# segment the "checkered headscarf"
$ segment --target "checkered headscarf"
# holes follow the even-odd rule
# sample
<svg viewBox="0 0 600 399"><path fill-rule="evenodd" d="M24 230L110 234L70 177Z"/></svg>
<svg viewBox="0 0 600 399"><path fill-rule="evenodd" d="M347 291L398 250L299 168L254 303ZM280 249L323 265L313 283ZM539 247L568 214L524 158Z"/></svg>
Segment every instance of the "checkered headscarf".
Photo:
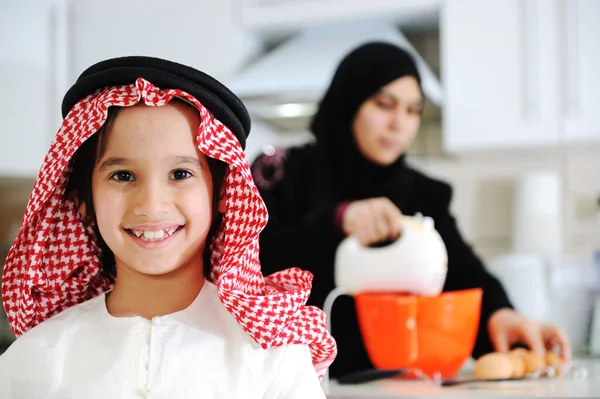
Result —
<svg viewBox="0 0 600 399"><path fill-rule="evenodd" d="M324 313L315 307L305 306L311 289L312 275L299 269L288 269L266 277L262 275L259 262L259 234L267 221L267 211L254 183L239 138L195 97L178 88L161 89L145 78L139 77L128 83L100 88L80 99L69 109L44 161L34 186L20 230L11 248L4 267L2 298L9 321L17 337L47 319L67 308L90 299L112 288L111 284L101 271L99 251L93 231L82 219L74 202L64 195L72 165L70 160L81 144L99 129L106 120L108 106L128 107L143 101L148 106L161 106L176 98L182 98L197 108L201 117L197 138L198 149L206 155L228 164L225 187L227 209L220 227L211 244L212 281L217 285L221 302L249 335L265 349L290 344L309 344L316 370L321 378L337 354L335 342L327 330Z"/></svg>

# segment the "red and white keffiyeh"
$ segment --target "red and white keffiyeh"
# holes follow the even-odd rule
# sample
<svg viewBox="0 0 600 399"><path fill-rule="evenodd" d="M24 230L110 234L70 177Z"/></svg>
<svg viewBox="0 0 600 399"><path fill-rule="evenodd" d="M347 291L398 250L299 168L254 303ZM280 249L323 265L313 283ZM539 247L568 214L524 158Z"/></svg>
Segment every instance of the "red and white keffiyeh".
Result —
<svg viewBox="0 0 600 399"><path fill-rule="evenodd" d="M6 260L3 277L2 298L9 321L17 337L52 316L74 305L92 298L112 288L110 283L102 274L94 234L90 227L85 226L74 202L63 196L71 169L71 158L82 143L99 129L106 120L108 106L131 106L142 101L149 106L162 106L175 97L184 98L199 110L201 117L197 138L198 147L205 155L225 162L229 165L225 183L227 209L220 228L212 243L212 281L217 285L221 302L248 334L265 349L290 344L308 344L311 350L313 362L320 378L336 356L336 343L328 332L324 313L316 307L305 306L311 288L312 274L293 267L264 278L261 272L259 260L259 234L267 222L267 211L255 185L241 145L232 132L218 120L194 97L181 90L159 88L139 77L134 84L101 89L79 101L66 116L44 161L34 186L20 230Z"/></svg>

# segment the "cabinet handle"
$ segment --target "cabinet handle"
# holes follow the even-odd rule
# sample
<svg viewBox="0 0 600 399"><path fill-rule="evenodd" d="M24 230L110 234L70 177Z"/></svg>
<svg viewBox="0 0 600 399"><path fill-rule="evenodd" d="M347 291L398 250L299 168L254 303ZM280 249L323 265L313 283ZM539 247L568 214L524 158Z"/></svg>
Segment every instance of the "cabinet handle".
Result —
<svg viewBox="0 0 600 399"><path fill-rule="evenodd" d="M522 78L521 86L523 90L523 112L526 119L539 115L539 103L541 94L540 53L539 54L540 42L539 11L537 7L537 0L518 0L521 7L521 29L522 47L521 45L523 63Z"/></svg>
<svg viewBox="0 0 600 399"><path fill-rule="evenodd" d="M580 67L580 61L579 22L580 4L579 0L562 0L560 3L561 6L558 14L560 19L560 35L559 42L564 51L560 54L563 79L560 80L563 82L563 109L565 116L569 116L579 111L579 103L581 90Z"/></svg>

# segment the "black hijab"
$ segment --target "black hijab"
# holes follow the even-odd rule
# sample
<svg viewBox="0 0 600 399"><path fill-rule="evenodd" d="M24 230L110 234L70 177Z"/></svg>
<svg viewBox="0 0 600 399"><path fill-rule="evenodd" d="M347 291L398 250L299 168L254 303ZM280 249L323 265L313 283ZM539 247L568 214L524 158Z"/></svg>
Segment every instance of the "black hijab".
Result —
<svg viewBox="0 0 600 399"><path fill-rule="evenodd" d="M313 209L327 210L344 201L386 196L405 212L412 199L413 189L413 175L406 165L404 155L391 165L383 166L375 164L364 157L356 145L352 129L355 116L362 104L384 86L403 76L414 76L420 84L420 76L414 60L408 52L392 44L383 42L371 42L362 45L349 53L341 62L311 124L311 129L316 139L316 155L315 186L313 201Z"/></svg>

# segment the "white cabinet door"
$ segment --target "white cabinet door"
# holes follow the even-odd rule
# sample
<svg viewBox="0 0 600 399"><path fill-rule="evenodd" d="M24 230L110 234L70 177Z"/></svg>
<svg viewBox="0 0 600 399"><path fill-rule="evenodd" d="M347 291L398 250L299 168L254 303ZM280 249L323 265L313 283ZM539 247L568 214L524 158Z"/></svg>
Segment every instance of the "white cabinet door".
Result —
<svg viewBox="0 0 600 399"><path fill-rule="evenodd" d="M435 20L436 15L443 0L372 0L366 1L348 0L238 0L237 4L241 12L241 19L244 26L254 30L269 32L292 32L296 30L309 27L315 24L337 23L354 20L376 20L382 18L402 24L415 24L415 21L424 20L428 23L431 20Z"/></svg>
<svg viewBox="0 0 600 399"><path fill-rule="evenodd" d="M571 142L600 141L600 0L561 0L561 29L560 33L562 53L560 57L561 61L563 90L562 101L564 120L564 130L565 140Z"/></svg>
<svg viewBox="0 0 600 399"><path fill-rule="evenodd" d="M0 97L0 175L14 177L35 177L39 169L53 137L60 124L60 101L58 91L62 90L61 72L64 38L63 4L59 2L43 1L21 2L11 1L0 2L0 85L4 93Z"/></svg>
<svg viewBox="0 0 600 399"><path fill-rule="evenodd" d="M257 39L242 30L240 21L236 19L236 5L234 0L168 0L103 0L101 1L77 1L72 4L71 20L73 25L72 30L71 78L74 80L86 68L99 61L113 57L139 55L160 57L192 66L224 82L227 78L260 49L260 44Z"/></svg>
<svg viewBox="0 0 600 399"><path fill-rule="evenodd" d="M556 29L558 21L556 0L451 0L444 3L440 19L442 81L446 98L443 116L443 139L446 150L450 152L554 145L558 143L560 135L560 104L558 100L559 85L557 60L558 56Z"/></svg>

